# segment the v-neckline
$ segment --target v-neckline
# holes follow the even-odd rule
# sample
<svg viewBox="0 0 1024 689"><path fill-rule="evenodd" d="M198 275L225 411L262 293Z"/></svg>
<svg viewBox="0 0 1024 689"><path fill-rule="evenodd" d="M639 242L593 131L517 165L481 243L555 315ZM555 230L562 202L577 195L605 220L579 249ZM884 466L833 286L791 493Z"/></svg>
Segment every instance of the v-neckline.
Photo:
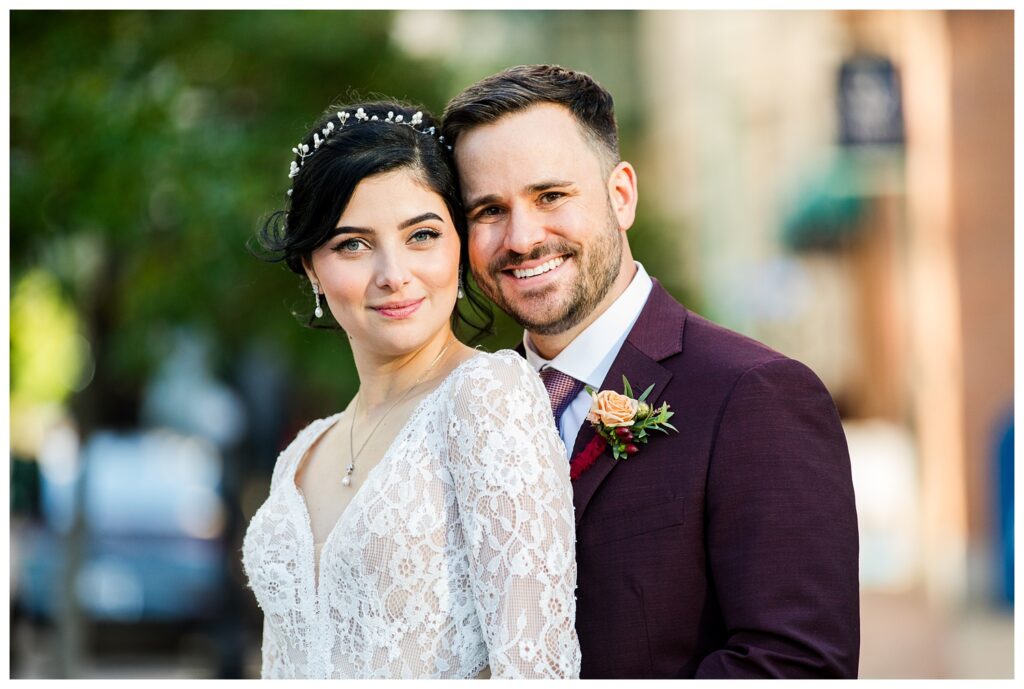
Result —
<svg viewBox="0 0 1024 689"><path fill-rule="evenodd" d="M437 387L420 400L376 464L366 475L364 480L334 523L321 545L319 558L316 552L316 545L309 508L304 494L296 482L296 478L299 468L308 458L309 451L326 433L340 422L347 409L324 420L328 422L324 427L305 447L299 459L291 468L288 482L302 509L306 527L305 532L310 542L313 592L315 601L319 599L319 579L320 563L339 526L360 498L365 488L374 480L379 468L389 460L396 445L409 427L425 407L426 403L444 387L448 381L461 367L484 353L479 352L459 363L452 369Z"/></svg>

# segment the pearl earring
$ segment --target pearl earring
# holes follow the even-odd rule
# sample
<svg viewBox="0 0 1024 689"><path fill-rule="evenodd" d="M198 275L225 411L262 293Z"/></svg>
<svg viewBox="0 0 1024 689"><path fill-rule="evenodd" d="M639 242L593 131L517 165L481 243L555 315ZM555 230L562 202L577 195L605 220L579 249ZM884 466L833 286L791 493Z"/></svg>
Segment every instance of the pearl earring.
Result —
<svg viewBox="0 0 1024 689"><path fill-rule="evenodd" d="M315 309L314 311L315 317L319 318L323 316L323 311L320 304L320 297L319 286L317 282L313 282L312 284L315 297Z"/></svg>
<svg viewBox="0 0 1024 689"><path fill-rule="evenodd" d="M461 275L459 275L458 280L458 287L457 298L462 299L466 296L463 288L462 279Z"/></svg>

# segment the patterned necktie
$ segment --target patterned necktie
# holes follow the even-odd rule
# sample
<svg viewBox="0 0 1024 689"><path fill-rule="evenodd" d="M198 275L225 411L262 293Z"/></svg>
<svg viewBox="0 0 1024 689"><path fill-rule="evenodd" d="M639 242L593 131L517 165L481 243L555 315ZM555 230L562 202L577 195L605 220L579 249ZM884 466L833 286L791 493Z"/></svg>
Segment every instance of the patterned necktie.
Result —
<svg viewBox="0 0 1024 689"><path fill-rule="evenodd" d="M540 371L540 376L549 395L555 422L557 426L564 411L584 387L584 383L550 366Z"/></svg>

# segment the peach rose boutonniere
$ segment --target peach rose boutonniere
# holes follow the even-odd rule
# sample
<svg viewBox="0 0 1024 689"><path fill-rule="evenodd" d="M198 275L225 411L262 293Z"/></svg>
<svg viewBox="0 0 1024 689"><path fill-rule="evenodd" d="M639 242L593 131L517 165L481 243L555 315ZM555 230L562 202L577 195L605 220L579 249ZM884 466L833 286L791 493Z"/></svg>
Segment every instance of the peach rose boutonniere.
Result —
<svg viewBox="0 0 1024 689"><path fill-rule="evenodd" d="M596 391L588 385L585 389L592 397L592 404L586 418L594 427L597 434L591 442L570 464L570 477L575 479L593 464L606 447L610 447L615 460L624 459L640 452L639 444L647 444L650 431L658 431L668 434L668 429L679 432L668 420L674 414L665 402L658 409L646 401L654 385L649 386L638 398L634 398L629 381L623 376L624 389L622 394L609 390Z"/></svg>
<svg viewBox="0 0 1024 689"><path fill-rule="evenodd" d="M586 419L593 424L599 423L604 426L610 428L626 427L631 425L636 418L639 407L639 401L610 390L604 390L595 394L591 389L592 405Z"/></svg>

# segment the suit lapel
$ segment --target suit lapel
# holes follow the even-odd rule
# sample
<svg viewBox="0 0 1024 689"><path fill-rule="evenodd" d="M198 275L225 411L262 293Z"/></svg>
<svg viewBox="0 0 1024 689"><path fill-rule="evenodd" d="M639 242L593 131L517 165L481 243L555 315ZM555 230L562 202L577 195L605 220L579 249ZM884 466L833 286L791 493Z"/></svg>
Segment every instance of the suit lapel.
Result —
<svg viewBox="0 0 1024 689"><path fill-rule="evenodd" d="M661 286L657 279L652 279L653 287L646 303L614 361L600 388L622 391L622 376L628 379L635 394L639 394L649 386L655 384L647 400L659 403L661 394L672 377L672 372L657 362L682 351L682 336L688 312ZM575 519L577 526L587 506L601 484L620 462L613 460L611 453L606 450L573 484L574 494ZM578 455L596 434L590 423L584 423L577 434L572 456ZM522 356L526 357L522 341L514 349Z"/></svg>
<svg viewBox="0 0 1024 689"><path fill-rule="evenodd" d="M659 361L682 350L682 335L687 312L655 279L649 298L613 363L600 389L610 389L620 393L623 389L622 376L626 377L637 395L654 383L648 400L659 403L661 394L672 377L671 371L660 365ZM574 483L574 496L575 518L578 525L587 506L601 484L621 461L642 461L643 450L634 460L614 460L607 449L587 471L583 472ZM573 456L578 455L596 434L590 423L584 423L579 432L573 450Z"/></svg>
<svg viewBox="0 0 1024 689"><path fill-rule="evenodd" d="M639 350L627 340L622 347L600 389L619 392L623 390L622 378L624 374L633 388L634 393L638 395L651 384L655 386L649 396L649 400L657 401L672 376L671 372ZM642 461L642 450L636 459L615 461L612 457L611 452L606 449L589 469L583 472L574 483L574 501L576 523L578 524L590 500L606 477L623 461ZM581 428L574 445L573 456L577 456L596 433L592 425L586 422Z"/></svg>

